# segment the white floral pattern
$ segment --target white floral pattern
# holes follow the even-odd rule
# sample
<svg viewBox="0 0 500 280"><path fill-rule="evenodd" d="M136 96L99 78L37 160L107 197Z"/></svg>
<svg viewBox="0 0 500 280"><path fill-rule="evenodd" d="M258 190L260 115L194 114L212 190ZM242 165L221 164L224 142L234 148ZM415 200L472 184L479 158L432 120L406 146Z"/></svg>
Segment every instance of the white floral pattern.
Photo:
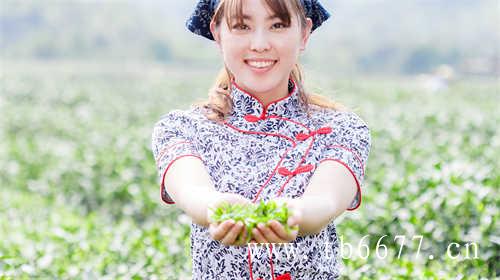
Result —
<svg viewBox="0 0 500 280"><path fill-rule="evenodd" d="M194 156L203 161L216 189L221 192L237 193L256 202L261 199L267 200L280 196L294 198L302 196L316 167L324 160L335 160L346 166L353 175L358 186L358 191L348 210L353 210L360 206L365 167L370 149L370 131L365 122L353 112L341 111L310 105L311 115L307 115L300 101L297 88L291 80L289 95L264 107L258 99L233 84L231 92L234 104L233 112L224 124L218 124L207 119L203 114L203 109L194 106L186 110L174 110L163 116L155 125L152 137L152 148L159 174L162 200L170 204L176 203L168 196L168 186L163 186L163 179L170 165L177 159L184 156ZM254 250L251 262L253 279L278 279L271 274L270 266L272 261L275 276L291 273L291 279L335 279L339 277L342 263L339 258L339 242L333 220L318 234L298 237L292 243L299 258L286 259L285 248L274 245L271 259L268 250ZM191 223L191 250L193 263L193 279L251 279L247 247L226 246L210 237L208 229ZM335 256L329 258L328 253Z"/></svg>

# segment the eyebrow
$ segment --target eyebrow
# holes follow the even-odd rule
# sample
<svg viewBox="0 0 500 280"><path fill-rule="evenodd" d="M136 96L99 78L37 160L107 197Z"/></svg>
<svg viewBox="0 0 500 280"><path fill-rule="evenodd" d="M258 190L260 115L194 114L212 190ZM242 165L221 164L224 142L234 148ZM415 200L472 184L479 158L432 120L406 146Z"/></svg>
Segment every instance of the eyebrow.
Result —
<svg viewBox="0 0 500 280"><path fill-rule="evenodd" d="M269 16L265 19L268 20L272 20L280 17L277 15L272 15L270 16ZM249 15L243 14L243 19L246 19L249 20L253 18Z"/></svg>

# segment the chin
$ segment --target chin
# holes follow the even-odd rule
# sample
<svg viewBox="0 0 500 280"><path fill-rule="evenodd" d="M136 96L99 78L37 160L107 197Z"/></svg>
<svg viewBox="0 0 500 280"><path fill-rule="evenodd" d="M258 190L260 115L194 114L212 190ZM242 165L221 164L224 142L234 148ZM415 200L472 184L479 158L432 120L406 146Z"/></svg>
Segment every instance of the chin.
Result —
<svg viewBox="0 0 500 280"><path fill-rule="evenodd" d="M248 85L247 83L247 88L251 91L257 93L267 92L271 90L273 88L270 86L268 86L264 84L260 83L249 83Z"/></svg>
<svg viewBox="0 0 500 280"><path fill-rule="evenodd" d="M279 85L279 81L271 81L267 79L257 78L251 78L247 79L241 80L239 86L245 88L252 93L262 93L271 91Z"/></svg>

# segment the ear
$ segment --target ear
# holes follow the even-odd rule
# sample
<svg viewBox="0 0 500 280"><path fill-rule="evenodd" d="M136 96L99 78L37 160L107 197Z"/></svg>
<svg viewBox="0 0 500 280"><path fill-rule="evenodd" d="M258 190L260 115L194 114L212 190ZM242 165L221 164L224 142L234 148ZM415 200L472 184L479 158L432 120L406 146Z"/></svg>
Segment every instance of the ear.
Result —
<svg viewBox="0 0 500 280"><path fill-rule="evenodd" d="M210 24L210 30L217 44L220 46L220 33L219 29L214 21L211 21Z"/></svg>
<svg viewBox="0 0 500 280"><path fill-rule="evenodd" d="M305 50L307 44L310 36L313 24L311 19L310 18L306 18L306 26L303 28L302 33L301 46L300 50L302 51Z"/></svg>

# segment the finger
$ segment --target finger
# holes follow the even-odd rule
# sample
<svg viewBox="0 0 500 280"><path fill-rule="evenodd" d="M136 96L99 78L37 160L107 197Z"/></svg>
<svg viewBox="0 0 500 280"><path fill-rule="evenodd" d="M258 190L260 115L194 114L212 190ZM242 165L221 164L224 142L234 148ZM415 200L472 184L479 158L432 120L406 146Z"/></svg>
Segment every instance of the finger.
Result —
<svg viewBox="0 0 500 280"><path fill-rule="evenodd" d="M259 224L258 227L258 228L262 233L264 237L268 242L273 243L278 243L282 241L276 234L272 229L267 226L263 224Z"/></svg>
<svg viewBox="0 0 500 280"><path fill-rule="evenodd" d="M258 228L254 228L252 231L254 242L256 241L256 243L268 243L268 242Z"/></svg>
<svg viewBox="0 0 500 280"><path fill-rule="evenodd" d="M223 235L221 235L220 230L221 232L222 223L211 223L209 226L209 232L211 237L215 240L219 240L221 239ZM224 225L227 226L228 222L224 222Z"/></svg>
<svg viewBox="0 0 500 280"><path fill-rule="evenodd" d="M213 232L212 236L214 240L221 240L234 225L234 221L232 220L227 220L218 225L213 231Z"/></svg>
<svg viewBox="0 0 500 280"><path fill-rule="evenodd" d="M242 246L246 244L247 240L247 235L248 237L247 231L245 226L244 225L241 232L238 236L239 240L237 240L236 246Z"/></svg>
<svg viewBox="0 0 500 280"><path fill-rule="evenodd" d="M241 230L243 227L243 223L240 221L232 227L230 231L228 231L226 235L224 237L221 242L226 245L231 245L235 243L236 238L241 231Z"/></svg>
<svg viewBox="0 0 500 280"><path fill-rule="evenodd" d="M213 239L215 239L214 237L214 233L217 227L217 224L213 223L210 223L209 226L208 230L210 235Z"/></svg>
<svg viewBox="0 0 500 280"><path fill-rule="evenodd" d="M279 239L288 240L290 237L283 226L278 222L274 220L271 220L269 224L270 229L274 232Z"/></svg>

